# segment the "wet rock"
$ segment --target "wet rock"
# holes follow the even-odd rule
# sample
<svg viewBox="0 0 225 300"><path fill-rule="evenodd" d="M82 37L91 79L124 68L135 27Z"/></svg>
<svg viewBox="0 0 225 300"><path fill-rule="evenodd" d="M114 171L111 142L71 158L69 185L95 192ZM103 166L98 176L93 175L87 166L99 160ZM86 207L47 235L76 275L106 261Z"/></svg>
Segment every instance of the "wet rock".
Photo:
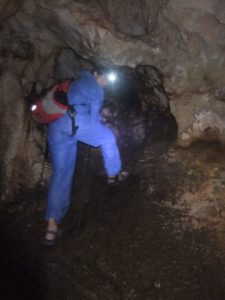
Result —
<svg viewBox="0 0 225 300"><path fill-rule="evenodd" d="M139 92L139 96L142 102L142 106L145 111L156 106L160 109L158 110L164 111L168 109L169 105L169 100L163 86L163 80L162 76L156 68L152 66L142 66L144 65L136 67L136 72L137 78L138 84L137 82Z"/></svg>

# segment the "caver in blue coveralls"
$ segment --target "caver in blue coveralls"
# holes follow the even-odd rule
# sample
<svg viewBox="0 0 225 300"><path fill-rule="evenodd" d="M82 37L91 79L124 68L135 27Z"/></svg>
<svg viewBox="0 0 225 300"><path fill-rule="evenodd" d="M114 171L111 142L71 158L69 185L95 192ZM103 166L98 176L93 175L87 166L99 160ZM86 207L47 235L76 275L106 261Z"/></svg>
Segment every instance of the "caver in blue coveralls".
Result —
<svg viewBox="0 0 225 300"><path fill-rule="evenodd" d="M47 206L46 219L54 218L57 223L61 221L68 209L70 202L70 198L74 169L75 169L77 149L77 142L79 141L94 147L100 146L102 152L106 174L109 176L117 175L121 169L121 161L119 152L114 134L111 129L101 123L100 109L103 103L104 97L104 93L103 89L97 82L92 74L88 72L82 72L79 80L71 84L68 93L68 102L75 107L76 113L76 126L79 126L76 134L71 136L72 129L71 120L68 114L66 114L49 125L48 140L53 166L53 174L49 184Z"/></svg>

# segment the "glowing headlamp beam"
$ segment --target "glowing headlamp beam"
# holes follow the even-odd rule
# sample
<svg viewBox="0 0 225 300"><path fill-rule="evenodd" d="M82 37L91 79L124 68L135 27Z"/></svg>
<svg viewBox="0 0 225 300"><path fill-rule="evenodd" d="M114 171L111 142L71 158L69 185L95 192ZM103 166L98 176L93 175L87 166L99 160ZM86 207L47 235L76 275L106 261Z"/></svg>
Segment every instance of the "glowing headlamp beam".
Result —
<svg viewBox="0 0 225 300"><path fill-rule="evenodd" d="M116 74L114 73L109 73L107 77L110 82L114 82L117 78Z"/></svg>

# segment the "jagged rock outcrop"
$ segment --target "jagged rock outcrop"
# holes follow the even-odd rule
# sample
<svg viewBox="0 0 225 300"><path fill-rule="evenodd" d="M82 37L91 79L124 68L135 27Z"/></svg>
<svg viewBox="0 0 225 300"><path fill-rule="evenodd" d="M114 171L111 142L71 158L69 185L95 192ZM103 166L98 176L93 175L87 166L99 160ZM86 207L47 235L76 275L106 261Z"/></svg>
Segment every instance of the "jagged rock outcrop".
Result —
<svg viewBox="0 0 225 300"><path fill-rule="evenodd" d="M201 94L197 95L193 95L192 97L183 99L179 101L170 101L171 108L175 115L179 126L179 130L178 141L179 145L183 147L187 147L191 145L194 141L201 140L212 142L219 142L223 145L225 145L225 103L219 101L209 94Z"/></svg>
<svg viewBox="0 0 225 300"><path fill-rule="evenodd" d="M1 141L0 153L1 163L1 176L2 200L8 201L13 200L11 195L14 195L22 188L26 185L26 189L28 190L40 182L44 157L43 150L46 144L43 134L32 121L28 109L27 104L24 97L20 79L14 72L14 70L7 70L0 76L0 93L2 96L0 111L1 118L0 119ZM46 169L45 177L50 174Z"/></svg>

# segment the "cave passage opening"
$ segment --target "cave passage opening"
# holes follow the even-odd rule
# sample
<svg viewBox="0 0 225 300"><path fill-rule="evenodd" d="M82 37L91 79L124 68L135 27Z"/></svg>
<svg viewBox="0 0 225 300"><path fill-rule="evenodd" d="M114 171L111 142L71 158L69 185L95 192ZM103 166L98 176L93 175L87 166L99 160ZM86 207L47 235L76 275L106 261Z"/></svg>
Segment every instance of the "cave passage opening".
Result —
<svg viewBox="0 0 225 300"><path fill-rule="evenodd" d="M107 86L106 91L106 101L111 101L115 102L118 107L119 107L121 111L128 114L133 112L139 112L141 108L141 101L138 94L136 74L134 69L127 67L119 67L113 66L112 71L116 76L116 80L112 82Z"/></svg>

